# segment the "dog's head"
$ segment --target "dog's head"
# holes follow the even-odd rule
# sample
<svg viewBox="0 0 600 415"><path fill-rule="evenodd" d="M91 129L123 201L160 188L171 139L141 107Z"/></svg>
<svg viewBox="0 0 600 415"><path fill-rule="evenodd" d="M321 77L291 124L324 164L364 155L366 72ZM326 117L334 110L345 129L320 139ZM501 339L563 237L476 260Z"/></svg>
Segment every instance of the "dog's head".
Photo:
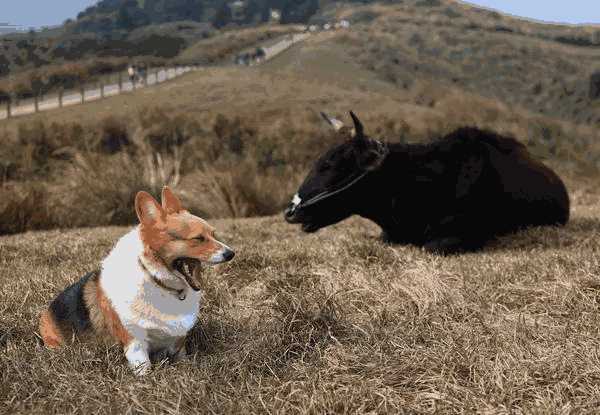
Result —
<svg viewBox="0 0 600 415"><path fill-rule="evenodd" d="M227 246L215 238L215 229L202 219L192 214L183 208L180 201L166 185L162 191L162 206L149 194L142 191L137 194L135 200L135 208L140 224L140 236L145 250L144 254L154 260L159 261L179 277L184 279L194 290L200 290L198 278L202 263L217 264L229 261L234 257L234 252Z"/></svg>

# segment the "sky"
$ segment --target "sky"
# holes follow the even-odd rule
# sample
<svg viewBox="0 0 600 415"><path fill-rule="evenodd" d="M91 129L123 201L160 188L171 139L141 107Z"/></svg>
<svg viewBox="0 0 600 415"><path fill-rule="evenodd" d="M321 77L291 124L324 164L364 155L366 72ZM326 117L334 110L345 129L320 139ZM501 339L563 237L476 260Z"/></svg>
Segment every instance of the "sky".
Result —
<svg viewBox="0 0 600 415"><path fill-rule="evenodd" d="M96 3L96 0L0 0L0 23L8 23L12 25L22 26L26 28L32 27L51 26L60 24L68 18L73 18L87 7Z"/></svg>
<svg viewBox="0 0 600 415"><path fill-rule="evenodd" d="M530 18L547 22L576 24L589 23L600 24L600 0L469 0L465 2L483 6L497 10L517 16Z"/></svg>
<svg viewBox="0 0 600 415"><path fill-rule="evenodd" d="M593 23L600 24L600 0L468 0L469 3L481 5L515 15L550 22L573 23ZM72 18L87 7L94 4L97 0L0 0L0 23L8 23L28 28L35 27L58 25L68 18Z"/></svg>

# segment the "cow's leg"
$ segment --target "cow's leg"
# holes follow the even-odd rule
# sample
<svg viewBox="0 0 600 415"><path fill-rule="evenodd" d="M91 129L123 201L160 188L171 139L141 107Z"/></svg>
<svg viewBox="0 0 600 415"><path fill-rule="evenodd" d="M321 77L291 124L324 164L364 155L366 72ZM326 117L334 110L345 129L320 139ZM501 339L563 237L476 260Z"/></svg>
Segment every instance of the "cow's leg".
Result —
<svg viewBox="0 0 600 415"><path fill-rule="evenodd" d="M169 346L168 351L169 359L171 363L175 363L185 358L187 354L185 344L186 338L184 337L179 339Z"/></svg>
<svg viewBox="0 0 600 415"><path fill-rule="evenodd" d="M389 230L383 229L380 235L380 240L384 243L388 244L401 245L407 245L411 243L411 240L407 239L406 236L399 235L395 235L394 232L390 232Z"/></svg>
<svg viewBox="0 0 600 415"><path fill-rule="evenodd" d="M486 240L481 238L448 237L443 237L430 240L423 245L423 247L427 252L440 255L450 255L468 252L472 252L480 250L484 247Z"/></svg>
<svg viewBox="0 0 600 415"><path fill-rule="evenodd" d="M479 251L492 236L484 221L480 219L477 215L462 214L445 217L435 225L431 226L426 233L425 241L422 247L428 252L444 255L448 255L466 252Z"/></svg>

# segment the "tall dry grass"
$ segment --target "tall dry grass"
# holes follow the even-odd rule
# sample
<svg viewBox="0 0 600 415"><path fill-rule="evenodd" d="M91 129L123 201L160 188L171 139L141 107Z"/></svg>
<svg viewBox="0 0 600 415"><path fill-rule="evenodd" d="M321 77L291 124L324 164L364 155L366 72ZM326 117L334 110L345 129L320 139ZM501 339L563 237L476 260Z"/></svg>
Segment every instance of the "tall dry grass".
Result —
<svg viewBox="0 0 600 415"><path fill-rule="evenodd" d="M296 160L285 160L294 153L279 150L274 144L275 139L259 137L255 128L248 121L217 115L212 126L205 128L192 118L155 108L141 110L134 124L111 115L94 125L45 123L41 122L20 126L15 137L9 138L1 163L4 178L0 187L4 202L0 207L1 233L12 233L38 229L130 224L136 221L133 206L135 194L142 189L159 196L162 186L169 185L180 193L192 211L210 218L260 216L273 214L283 209L299 180L303 170L295 168Z"/></svg>

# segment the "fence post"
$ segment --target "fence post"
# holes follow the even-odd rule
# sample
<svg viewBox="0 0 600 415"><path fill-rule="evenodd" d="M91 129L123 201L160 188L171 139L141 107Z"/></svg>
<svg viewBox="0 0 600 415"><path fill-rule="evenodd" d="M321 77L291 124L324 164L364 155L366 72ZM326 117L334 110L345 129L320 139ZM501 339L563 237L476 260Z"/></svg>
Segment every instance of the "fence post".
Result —
<svg viewBox="0 0 600 415"><path fill-rule="evenodd" d="M119 72L118 79L118 93L121 94L122 92L122 83L123 85L122 78L122 72Z"/></svg>
<svg viewBox="0 0 600 415"><path fill-rule="evenodd" d="M81 104L85 103L85 86L82 85L80 88L81 98Z"/></svg>
<svg viewBox="0 0 600 415"><path fill-rule="evenodd" d="M148 87L148 72L146 68L144 71L144 86Z"/></svg>
<svg viewBox="0 0 600 415"><path fill-rule="evenodd" d="M105 97L105 87L103 82L101 80L100 85L100 93L101 99L104 99Z"/></svg>
<svg viewBox="0 0 600 415"><path fill-rule="evenodd" d="M11 118L12 114L11 101L10 97L7 102L7 119Z"/></svg>
<svg viewBox="0 0 600 415"><path fill-rule="evenodd" d="M62 87L59 90L58 100L58 104L59 108L62 108L63 106L63 97L64 91Z"/></svg>
<svg viewBox="0 0 600 415"><path fill-rule="evenodd" d="M36 94L34 97L34 112L37 113L39 112L39 94Z"/></svg>

